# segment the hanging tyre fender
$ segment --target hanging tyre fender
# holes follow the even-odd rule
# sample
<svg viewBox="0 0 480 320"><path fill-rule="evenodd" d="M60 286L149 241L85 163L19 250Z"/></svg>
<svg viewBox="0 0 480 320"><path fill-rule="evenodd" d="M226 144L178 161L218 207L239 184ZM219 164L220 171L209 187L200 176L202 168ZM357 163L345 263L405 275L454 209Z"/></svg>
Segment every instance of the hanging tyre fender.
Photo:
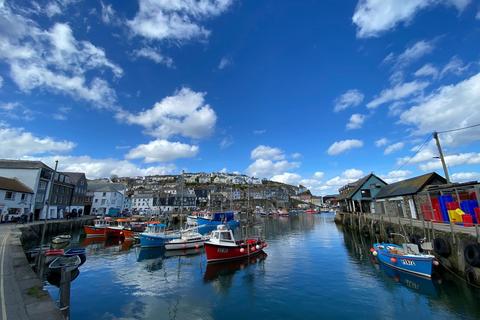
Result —
<svg viewBox="0 0 480 320"><path fill-rule="evenodd" d="M362 228L362 234L365 236L369 236L370 234L368 226L364 225Z"/></svg>
<svg viewBox="0 0 480 320"><path fill-rule="evenodd" d="M446 240L442 238L435 238L433 242L433 246L435 253L436 253L441 256L447 258L451 253L451 249L450 245L447 240Z"/></svg>
<svg viewBox="0 0 480 320"><path fill-rule="evenodd" d="M468 266L465 270L465 278L467 283L473 285L474 285L477 283L478 279L477 275L474 269L475 268L469 267Z"/></svg>
<svg viewBox="0 0 480 320"><path fill-rule="evenodd" d="M472 266L475 267L480 267L480 245L477 243L468 244L464 249L464 257L467 263Z"/></svg>
<svg viewBox="0 0 480 320"><path fill-rule="evenodd" d="M374 233L378 235L379 233L380 235L380 226L378 221L375 221L373 225L373 227Z"/></svg>

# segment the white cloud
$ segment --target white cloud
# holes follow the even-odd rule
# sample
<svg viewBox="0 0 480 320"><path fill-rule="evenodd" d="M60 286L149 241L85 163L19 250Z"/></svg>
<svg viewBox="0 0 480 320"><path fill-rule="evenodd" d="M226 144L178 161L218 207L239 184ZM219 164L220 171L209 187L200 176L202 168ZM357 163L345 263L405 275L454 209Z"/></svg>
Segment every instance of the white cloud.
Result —
<svg viewBox="0 0 480 320"><path fill-rule="evenodd" d="M327 152L330 155L337 155L347 151L350 149L357 148L361 148L363 145L363 141L355 139L346 139L348 140L343 140L335 142L330 146Z"/></svg>
<svg viewBox="0 0 480 320"><path fill-rule="evenodd" d="M433 66L434 65L427 63L429 64L426 64L417 70L414 74L417 77L428 77L437 78L439 74L439 73L438 69Z"/></svg>
<svg viewBox="0 0 480 320"><path fill-rule="evenodd" d="M343 186L349 183L355 182L356 181L364 176L364 172L361 170L351 168L353 169L348 169L344 171L341 175L337 176L326 181L325 185L329 187L336 187L338 188Z"/></svg>
<svg viewBox="0 0 480 320"><path fill-rule="evenodd" d="M250 156L253 161L246 170L247 174L252 176L269 178L277 175L281 175L286 172L294 168L298 168L300 164L297 162L292 162L285 160L285 153L281 149L264 145L260 145L252 150Z"/></svg>
<svg viewBox="0 0 480 320"><path fill-rule="evenodd" d="M204 38L209 35L209 31L200 25L201 22L221 14L229 8L234 0L204 0L200 1L186 0L179 0L175 1L167 0L139 0L139 10L133 19L127 22L134 34L142 36L149 39L162 40L189 40L195 38Z"/></svg>
<svg viewBox="0 0 480 320"><path fill-rule="evenodd" d="M143 158L145 163L160 162L169 162L179 158L190 158L196 156L199 150L198 146L186 144L178 142L172 142L161 139L157 139L145 144L141 144L129 151L125 158L130 159L134 159Z"/></svg>
<svg viewBox="0 0 480 320"><path fill-rule="evenodd" d="M380 94L367 104L367 108L372 109L376 108L381 105L390 102L396 101L418 94L430 84L428 82L420 81L413 81L411 82L398 84L391 88L382 90Z"/></svg>
<svg viewBox="0 0 480 320"><path fill-rule="evenodd" d="M3 84L3 78L4 77L0 76L0 88L2 88Z"/></svg>
<svg viewBox="0 0 480 320"><path fill-rule="evenodd" d="M395 171L390 171L388 174L379 176L385 181L385 182L389 184L407 179L411 176L412 172L408 170L393 170Z"/></svg>
<svg viewBox="0 0 480 320"><path fill-rule="evenodd" d="M96 106L111 107L116 100L116 93L105 80L93 75L92 71L110 69L115 77L119 77L124 73L121 68L107 59L104 50L87 41L79 41L74 38L72 30L68 24L56 22L50 30L43 30L33 21L13 13L8 5L4 5L0 10L0 23L3 31L0 35L0 58L9 65L11 78L22 91L28 92L35 88L46 89L56 92L68 94L74 98L82 99L92 103ZM87 80L87 72L91 79Z"/></svg>
<svg viewBox="0 0 480 320"><path fill-rule="evenodd" d="M387 155L393 153L402 149L403 149L404 145L404 143L402 142L399 142L392 144L386 147L384 151L384 154Z"/></svg>
<svg viewBox="0 0 480 320"><path fill-rule="evenodd" d="M375 141L375 145L378 147L381 147L387 145L389 141L387 138L383 137L384 138L381 138Z"/></svg>
<svg viewBox="0 0 480 320"><path fill-rule="evenodd" d="M30 132L25 131L23 128L16 128L10 127L4 124L0 123L0 158L19 158L25 156L40 155L55 152L64 152L72 150L75 146L75 143L65 140L61 141L48 137L39 137L34 135Z"/></svg>
<svg viewBox="0 0 480 320"><path fill-rule="evenodd" d="M267 159L257 159L251 164L250 164L246 171L249 175L257 177L264 177L268 178L277 175L281 174L289 170L294 169L299 167L299 164L296 162L290 162L286 160L274 161Z"/></svg>
<svg viewBox="0 0 480 320"><path fill-rule="evenodd" d="M420 146L419 145L415 146L409 150L415 155L413 157L409 156L403 157L397 159L397 165L403 165L407 163L413 164L428 161L432 159L437 156L438 156L437 152L436 147L433 141L431 141L418 152Z"/></svg>
<svg viewBox="0 0 480 320"><path fill-rule="evenodd" d="M162 64L168 67L173 67L174 64L172 58L162 55L159 51L154 49L155 48L148 47L144 47L133 51L133 55L136 57L149 59L153 61L158 64Z"/></svg>
<svg viewBox="0 0 480 320"><path fill-rule="evenodd" d="M479 10L476 15L475 18L478 20L480 20L480 10Z"/></svg>
<svg viewBox="0 0 480 320"><path fill-rule="evenodd" d="M227 67L231 65L232 63L231 59L230 59L226 57L222 57L222 58L219 63L218 68L218 69L222 70Z"/></svg>
<svg viewBox="0 0 480 320"><path fill-rule="evenodd" d="M295 153L294 153L291 155L292 159L298 160L298 159L302 158L302 154L297 152Z"/></svg>
<svg viewBox="0 0 480 320"><path fill-rule="evenodd" d="M229 135L224 137L223 137L220 142L220 147L221 149L225 149L231 146L234 142L233 137Z"/></svg>
<svg viewBox="0 0 480 320"><path fill-rule="evenodd" d="M471 153L463 153L448 155L444 157L446 163L448 167L452 167L460 165L467 165L480 164L480 153L469 152ZM437 169L441 169L442 167L441 161L438 159L436 159L419 165L419 168L424 171L429 171Z"/></svg>
<svg viewBox="0 0 480 320"><path fill-rule="evenodd" d="M175 170L175 166L172 164L162 166L140 167L129 161L110 158L94 158L85 155L83 156L59 156L37 157L24 157L25 160L38 160L43 162L52 167L54 166L55 160L59 161L59 171L84 172L89 179L103 178L115 175L122 177L130 176L161 175L170 174Z"/></svg>
<svg viewBox="0 0 480 320"><path fill-rule="evenodd" d="M217 117L214 111L209 105L205 103L205 93L195 92L188 88L183 88L170 96L166 97L156 104L150 109L134 114L124 111L118 113L116 117L131 124L137 124L145 127L147 133L155 137L165 139L174 135L179 135L196 139L203 138L210 135L214 129Z"/></svg>
<svg viewBox="0 0 480 320"><path fill-rule="evenodd" d="M449 74L453 74L458 76L461 75L468 69L469 65L465 65L461 59L454 55L444 67L440 73L440 77L443 77Z"/></svg>
<svg viewBox="0 0 480 320"><path fill-rule="evenodd" d="M418 135L422 135L436 131L440 131L464 127L480 123L480 73L475 75L456 84L443 86L441 87L425 98L418 104L403 112L400 116L401 121L405 124L413 125L415 129L414 133ZM467 130L441 134L440 137L443 144L450 145L458 145L480 140L480 127Z"/></svg>
<svg viewBox="0 0 480 320"><path fill-rule="evenodd" d="M352 114L350 118L348 124L347 122L346 128L351 130L352 129L358 129L362 127L365 120L365 115L359 114Z"/></svg>
<svg viewBox="0 0 480 320"><path fill-rule="evenodd" d="M255 160L256 159L264 159L277 160L281 160L285 159L285 155L282 149L263 145L260 145L251 151L251 159Z"/></svg>
<svg viewBox="0 0 480 320"><path fill-rule="evenodd" d="M362 103L362 102L364 98L364 94L358 90L356 89L351 89L342 94L342 95L335 100L335 104L334 111L337 112L344 110L350 107L353 107L357 106Z"/></svg>
<svg viewBox="0 0 480 320"><path fill-rule="evenodd" d="M451 180L455 182L461 182L476 181L480 180L480 172L459 172L451 175Z"/></svg>
<svg viewBox="0 0 480 320"><path fill-rule="evenodd" d="M120 25L121 23L120 19L117 17L116 13L111 4L104 5L103 1L100 1L101 7L101 18L103 22L104 23L108 25Z"/></svg>
<svg viewBox="0 0 480 320"><path fill-rule="evenodd" d="M406 1L390 0L360 0L358 3L352 18L353 22L357 27L357 37L361 38L376 37L387 31L391 30L401 24L407 24L413 19L417 12L427 8L441 4L449 6L454 6L458 11L462 11L470 2L470 0L410 0Z"/></svg>
<svg viewBox="0 0 480 320"><path fill-rule="evenodd" d="M254 129L253 134L258 135L262 135L266 133L268 131L265 129L257 129L259 130L255 130Z"/></svg>
<svg viewBox="0 0 480 320"><path fill-rule="evenodd" d="M324 172L316 171L318 172L315 172L313 176L314 176L314 178L318 179L322 179L324 176Z"/></svg>
<svg viewBox="0 0 480 320"><path fill-rule="evenodd" d="M298 185L301 179L301 176L298 174L294 173L284 172L284 173L273 176L270 180L286 184L293 185Z"/></svg>
<svg viewBox="0 0 480 320"><path fill-rule="evenodd" d="M405 49L406 50L397 56L395 54L391 53L384 59L384 63L393 63L395 69L401 69L407 66L413 62L432 52L435 48L434 41L430 41L420 40L411 46Z"/></svg>
<svg viewBox="0 0 480 320"><path fill-rule="evenodd" d="M0 104L0 110L7 111L11 111L17 108L20 104L17 102L7 102L9 103L4 103Z"/></svg>

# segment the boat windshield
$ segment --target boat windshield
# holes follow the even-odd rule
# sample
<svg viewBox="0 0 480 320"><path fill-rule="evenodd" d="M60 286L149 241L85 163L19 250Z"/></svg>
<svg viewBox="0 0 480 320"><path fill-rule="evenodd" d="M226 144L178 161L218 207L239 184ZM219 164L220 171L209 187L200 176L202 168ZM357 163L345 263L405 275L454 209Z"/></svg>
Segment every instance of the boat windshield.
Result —
<svg viewBox="0 0 480 320"><path fill-rule="evenodd" d="M230 232L221 232L220 235L220 239L223 241L233 241L232 236Z"/></svg>

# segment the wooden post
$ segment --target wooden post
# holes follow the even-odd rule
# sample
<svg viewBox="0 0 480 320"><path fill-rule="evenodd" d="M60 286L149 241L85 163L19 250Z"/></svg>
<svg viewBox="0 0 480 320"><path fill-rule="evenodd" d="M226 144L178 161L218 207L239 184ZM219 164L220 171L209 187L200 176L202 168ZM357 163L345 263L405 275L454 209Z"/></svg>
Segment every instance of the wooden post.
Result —
<svg viewBox="0 0 480 320"><path fill-rule="evenodd" d="M66 270L65 266L61 271L60 292L60 309L64 317L64 319L68 320L70 317L70 292L71 276L71 272Z"/></svg>
<svg viewBox="0 0 480 320"><path fill-rule="evenodd" d="M456 243L455 238L453 227L453 224L450 220L450 224L449 222L452 238L452 241L454 245Z"/></svg>

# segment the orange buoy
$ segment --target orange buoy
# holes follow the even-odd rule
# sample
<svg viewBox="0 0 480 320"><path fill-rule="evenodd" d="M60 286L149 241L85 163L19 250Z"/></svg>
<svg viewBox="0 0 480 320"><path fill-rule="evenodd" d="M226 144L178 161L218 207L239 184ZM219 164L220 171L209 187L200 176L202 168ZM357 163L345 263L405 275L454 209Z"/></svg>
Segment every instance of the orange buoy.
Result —
<svg viewBox="0 0 480 320"><path fill-rule="evenodd" d="M393 263L397 263L397 258L393 257L389 259L391 260L390 261Z"/></svg>

